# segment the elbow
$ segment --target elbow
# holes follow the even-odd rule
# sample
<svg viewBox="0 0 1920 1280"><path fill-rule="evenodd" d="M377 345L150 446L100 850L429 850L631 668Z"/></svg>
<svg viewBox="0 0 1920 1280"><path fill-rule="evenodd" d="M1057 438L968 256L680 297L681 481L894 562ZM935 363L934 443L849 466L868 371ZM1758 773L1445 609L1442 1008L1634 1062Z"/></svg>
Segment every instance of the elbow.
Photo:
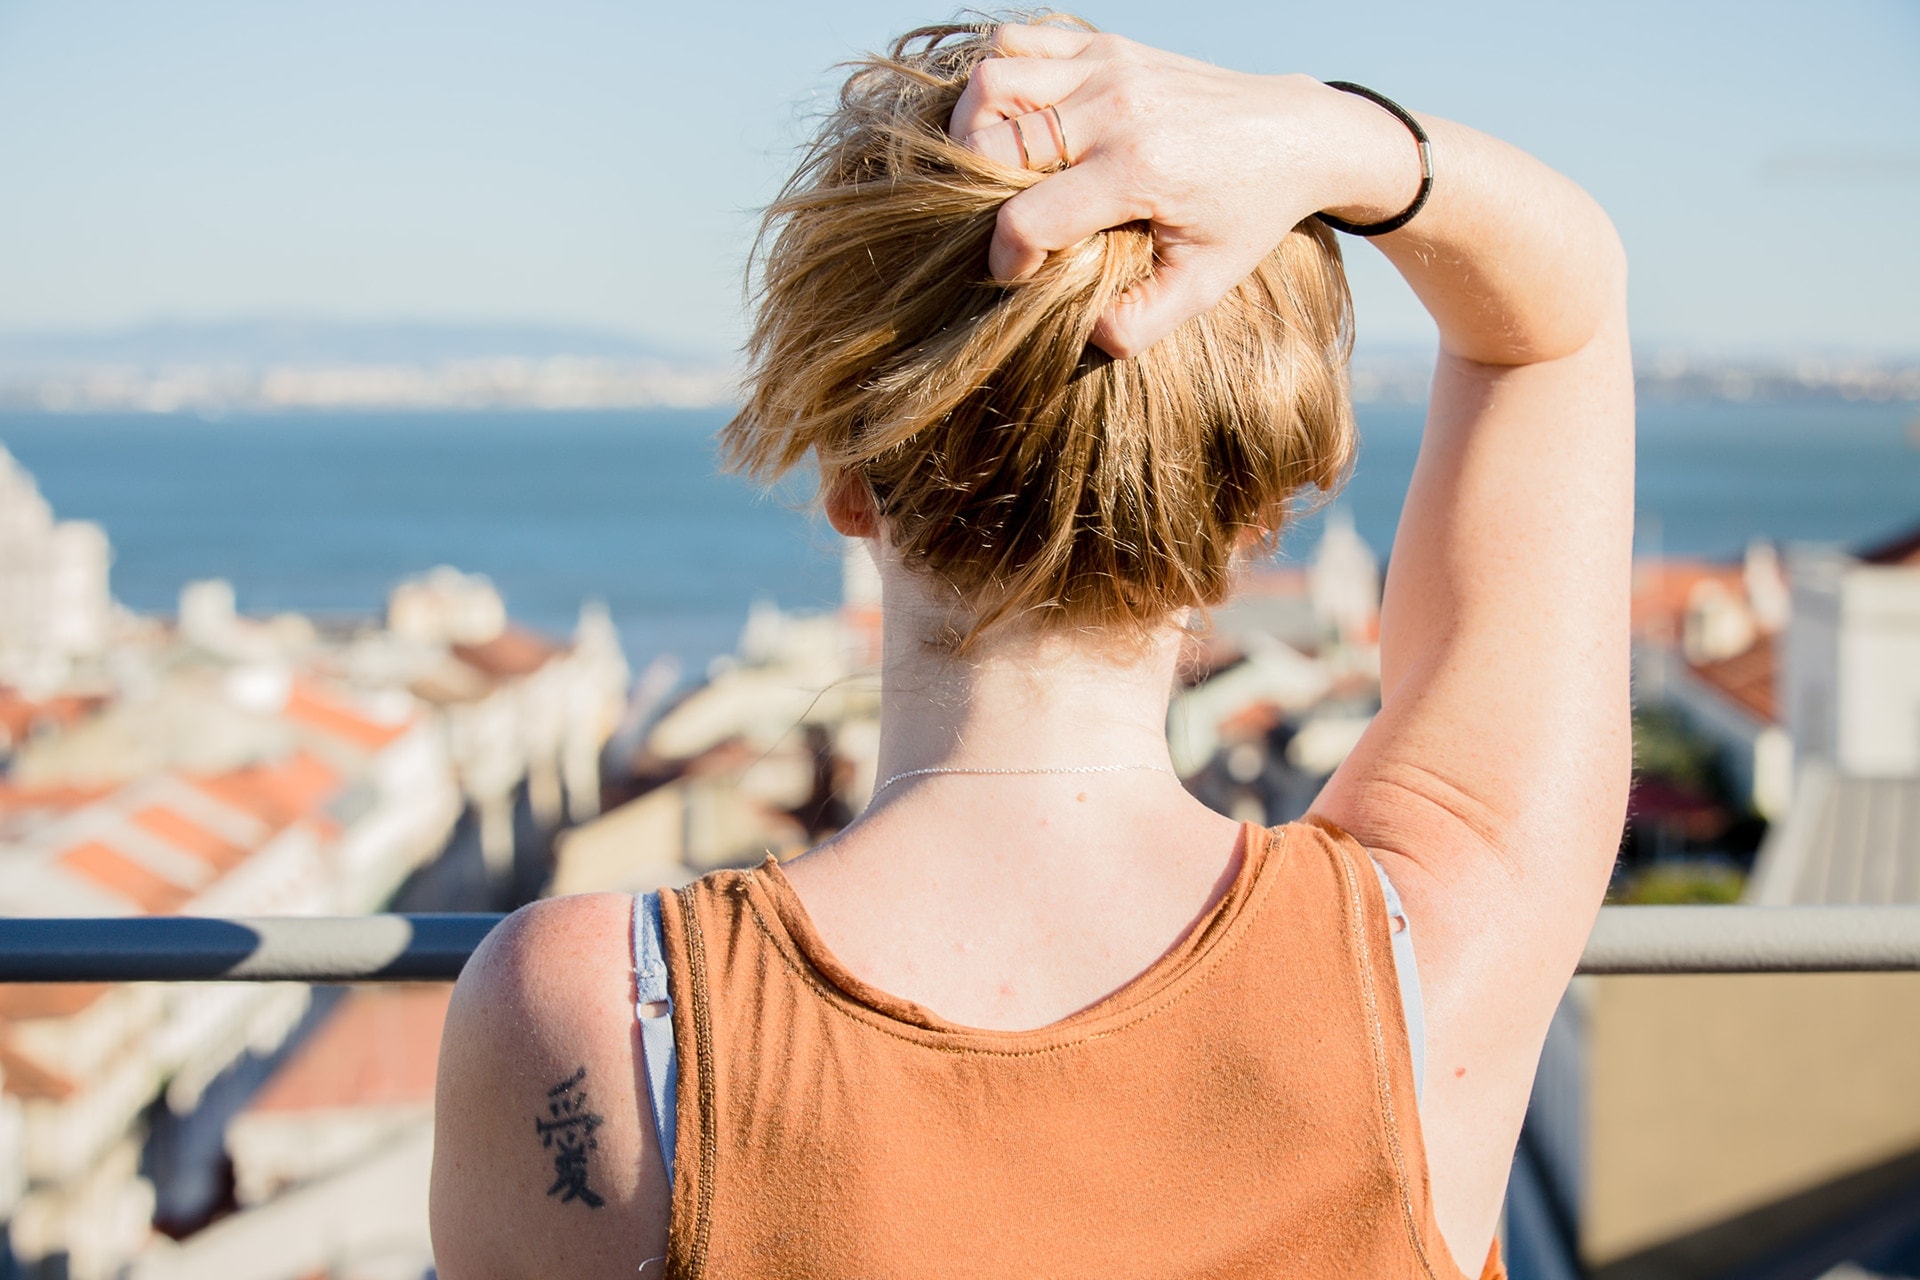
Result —
<svg viewBox="0 0 1920 1280"><path fill-rule="evenodd" d="M1629 270L1628 257L1624 243L1611 219L1596 204L1596 228L1593 254L1603 316L1617 313L1623 320L1626 311Z"/></svg>
<svg viewBox="0 0 1920 1280"><path fill-rule="evenodd" d="M1552 266L1517 295L1526 301L1509 304L1501 322L1487 327L1496 335L1452 350L1454 355L1494 369L1547 364L1582 355L1595 345L1619 340L1620 351L1626 349L1628 259L1622 238L1606 213L1589 198L1574 206L1586 215L1568 212L1548 259Z"/></svg>
<svg viewBox="0 0 1920 1280"><path fill-rule="evenodd" d="M1573 327L1580 337L1564 354L1572 354L1616 329L1625 331L1629 267L1625 245L1612 221L1596 202L1592 207L1592 227L1585 238L1582 273L1586 286L1582 293L1582 323Z"/></svg>

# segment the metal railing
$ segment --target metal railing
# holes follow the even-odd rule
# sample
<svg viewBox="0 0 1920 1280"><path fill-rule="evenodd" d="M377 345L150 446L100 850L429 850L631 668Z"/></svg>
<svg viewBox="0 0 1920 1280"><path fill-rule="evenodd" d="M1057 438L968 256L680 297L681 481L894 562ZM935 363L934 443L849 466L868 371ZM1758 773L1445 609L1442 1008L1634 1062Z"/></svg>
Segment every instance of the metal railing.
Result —
<svg viewBox="0 0 1920 1280"><path fill-rule="evenodd" d="M0 918L0 982L243 981L363 982L452 980L500 915L431 914L227 919L176 917L98 919ZM1583 954L1579 972L1590 974L1891 971L1920 970L1920 906L1824 907L1622 906L1604 908Z"/></svg>

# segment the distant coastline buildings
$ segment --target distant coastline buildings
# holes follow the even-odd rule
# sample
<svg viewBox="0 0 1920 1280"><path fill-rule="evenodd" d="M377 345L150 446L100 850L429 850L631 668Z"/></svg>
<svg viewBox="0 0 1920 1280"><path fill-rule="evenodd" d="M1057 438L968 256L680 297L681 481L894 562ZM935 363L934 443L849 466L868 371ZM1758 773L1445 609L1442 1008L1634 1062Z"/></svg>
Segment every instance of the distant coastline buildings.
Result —
<svg viewBox="0 0 1920 1280"><path fill-rule="evenodd" d="M199 324L157 324L118 333L41 336L0 334L0 408L55 413L199 413L380 410L595 409L722 406L738 401L738 372L725 355L675 353L619 336L585 331L263 320ZM1645 351L1636 365L1640 396L1654 402L1848 401L1920 403L1920 356L1810 353L1739 357L1661 349ZM1354 399L1366 403L1424 403L1431 377L1434 353L1425 347L1377 347L1359 351L1351 368Z"/></svg>
<svg viewBox="0 0 1920 1280"><path fill-rule="evenodd" d="M1639 352L1635 362L1637 395L1643 403L1700 403L1847 402L1920 404L1920 355L1905 357L1810 353L1738 356L1705 354L1673 349ZM1353 362L1351 384L1356 402L1425 404L1433 367L1431 352L1359 353Z"/></svg>
<svg viewBox="0 0 1920 1280"><path fill-rule="evenodd" d="M200 323L158 323L118 332L71 335L0 335L0 408L43 412L200 413L354 410L573 409L713 406L735 398L735 374L723 356L677 352L615 334L543 328L345 323L291 318Z"/></svg>
<svg viewBox="0 0 1920 1280"><path fill-rule="evenodd" d="M429 363L279 365L258 369L185 365L153 370L112 366L33 376L18 376L0 383L0 406L54 412L222 413L240 411L333 410L398 410L696 408L730 403L735 391L730 371L651 360L620 360L560 356L543 359L506 358Z"/></svg>

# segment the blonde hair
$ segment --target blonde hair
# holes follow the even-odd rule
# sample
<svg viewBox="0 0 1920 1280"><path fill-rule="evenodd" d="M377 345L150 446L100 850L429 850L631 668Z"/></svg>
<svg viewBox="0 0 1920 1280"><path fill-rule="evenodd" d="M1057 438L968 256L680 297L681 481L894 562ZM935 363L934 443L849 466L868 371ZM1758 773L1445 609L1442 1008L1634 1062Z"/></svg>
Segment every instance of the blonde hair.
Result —
<svg viewBox="0 0 1920 1280"><path fill-rule="evenodd" d="M972 69L990 54L991 26L948 24L918 28L855 67L797 171L767 211L755 253L759 274L745 404L720 437L727 464L770 481L815 455L824 483L851 473L866 483L902 562L950 585L972 615L963 642L1002 622L1144 633L1185 607L1217 605L1229 591L1237 547L1275 544L1293 496L1308 484L1330 492L1345 475L1355 443L1345 374L1352 336L1350 296L1333 234L1313 218L1299 225L1223 300L1134 358L1114 361L1088 343L1106 307L1153 270L1152 239L1144 223L1104 231L1052 257L1034 276L1009 286L987 278L988 250L1001 204L1045 175L1004 167L951 140L945 128Z"/></svg>

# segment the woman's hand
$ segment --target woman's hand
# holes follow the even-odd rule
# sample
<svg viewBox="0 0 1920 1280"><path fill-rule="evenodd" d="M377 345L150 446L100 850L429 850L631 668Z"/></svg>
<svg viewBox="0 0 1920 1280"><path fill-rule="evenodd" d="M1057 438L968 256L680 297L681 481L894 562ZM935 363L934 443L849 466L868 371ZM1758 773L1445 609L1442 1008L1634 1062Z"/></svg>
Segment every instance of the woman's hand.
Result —
<svg viewBox="0 0 1920 1280"><path fill-rule="evenodd" d="M1417 149L1406 128L1377 106L1303 76L1263 76L1234 72L1107 35L1043 26L1006 25L995 32L996 56L977 67L953 114L949 131L977 151L1016 167L1049 168L1066 159L1072 166L1008 200L1001 210L988 266L996 279L1017 280L1038 268L1046 257L1104 229L1140 220L1151 224L1159 264L1153 278L1129 292L1102 320L1092 340L1117 358L1136 354L1215 302L1248 273L1299 222L1323 209L1362 223L1390 217L1411 201L1421 182Z"/></svg>

